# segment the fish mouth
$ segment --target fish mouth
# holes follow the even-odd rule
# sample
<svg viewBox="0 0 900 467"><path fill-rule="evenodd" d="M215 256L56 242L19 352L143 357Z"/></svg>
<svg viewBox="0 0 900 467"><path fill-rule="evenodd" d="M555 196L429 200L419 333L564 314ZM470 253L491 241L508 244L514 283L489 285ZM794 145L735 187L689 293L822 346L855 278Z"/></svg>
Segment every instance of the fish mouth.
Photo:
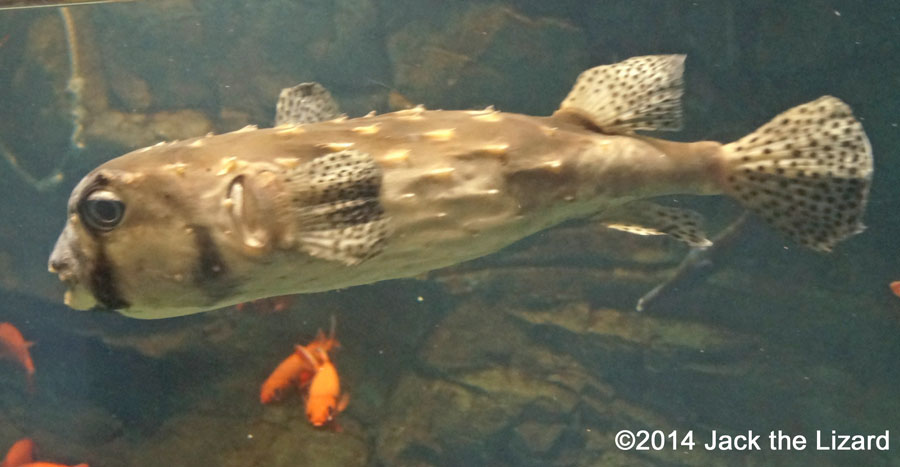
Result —
<svg viewBox="0 0 900 467"><path fill-rule="evenodd" d="M57 271L52 265L48 268L51 273L55 273L66 288L63 298L64 304L74 309L81 310L87 310L93 308L97 305L97 301L89 290L82 286L77 276L74 271L68 270Z"/></svg>
<svg viewBox="0 0 900 467"><path fill-rule="evenodd" d="M88 310L96 307L98 303L94 296L86 288L81 286L78 282L70 281L71 282L63 281L67 288L63 297L64 304L76 310Z"/></svg>

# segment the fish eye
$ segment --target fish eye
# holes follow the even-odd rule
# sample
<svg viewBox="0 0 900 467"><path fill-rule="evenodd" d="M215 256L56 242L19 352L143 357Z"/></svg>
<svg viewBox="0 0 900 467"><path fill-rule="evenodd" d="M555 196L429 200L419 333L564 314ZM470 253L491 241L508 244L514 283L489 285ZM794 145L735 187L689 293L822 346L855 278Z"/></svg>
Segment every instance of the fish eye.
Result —
<svg viewBox="0 0 900 467"><path fill-rule="evenodd" d="M109 231L116 227L124 217L125 205L113 192L105 190L99 190L91 193L83 199L79 207L79 215L90 228L101 231Z"/></svg>

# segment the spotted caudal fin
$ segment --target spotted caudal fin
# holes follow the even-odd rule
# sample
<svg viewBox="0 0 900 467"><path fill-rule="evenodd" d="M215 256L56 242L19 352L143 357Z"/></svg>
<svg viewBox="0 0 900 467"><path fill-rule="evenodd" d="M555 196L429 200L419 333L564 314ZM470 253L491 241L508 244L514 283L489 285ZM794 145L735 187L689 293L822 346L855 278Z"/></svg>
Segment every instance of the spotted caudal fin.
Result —
<svg viewBox="0 0 900 467"><path fill-rule="evenodd" d="M276 108L275 125L293 125L313 123L335 119L341 115L338 106L329 92L321 84L314 82L300 84L290 88L284 88L280 93Z"/></svg>
<svg viewBox="0 0 900 467"><path fill-rule="evenodd" d="M793 108L779 115L756 131L737 141L723 146L728 170L726 177L726 191L737 198L746 206L796 242L818 251L830 251L836 243L863 230L862 217L867 199L873 167L871 148L862 126L853 116L850 107L835 97L826 96Z"/></svg>
<svg viewBox="0 0 900 467"><path fill-rule="evenodd" d="M681 97L683 93L683 75L685 55L652 55L636 57L614 64L595 67L580 74L571 92L554 115L575 120L605 133L630 133L636 130L659 130L676 131L682 128Z"/></svg>

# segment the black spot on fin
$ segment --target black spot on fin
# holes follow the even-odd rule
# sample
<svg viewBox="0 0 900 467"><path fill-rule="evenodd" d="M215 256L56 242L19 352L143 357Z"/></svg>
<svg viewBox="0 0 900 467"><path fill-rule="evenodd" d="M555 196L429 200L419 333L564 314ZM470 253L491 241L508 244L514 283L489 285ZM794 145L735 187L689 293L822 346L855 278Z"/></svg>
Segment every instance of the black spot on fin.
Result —
<svg viewBox="0 0 900 467"><path fill-rule="evenodd" d="M390 232L389 223L379 199L382 182L382 171L369 154L354 150L344 150L320 156L294 170L287 183L292 197L292 206L296 211L299 228L298 238L301 248L310 255L327 260L340 261L348 265L357 264L379 253L382 249Z"/></svg>
<svg viewBox="0 0 900 467"><path fill-rule="evenodd" d="M681 99L683 92L683 75L685 55L650 55L630 58L621 62L592 68L580 74L572 90L562 103L555 115L580 121L605 133L630 133L636 130L656 130L677 131L682 128L682 114Z"/></svg>
<svg viewBox="0 0 900 467"><path fill-rule="evenodd" d="M606 227L640 235L668 235L695 248L706 248L712 245L702 228L703 218L699 213L691 210L658 205L647 201L633 201L600 214L600 220Z"/></svg>
<svg viewBox="0 0 900 467"><path fill-rule="evenodd" d="M341 115L337 104L329 92L317 82L300 83L293 87L282 89L276 107L275 125L313 123L335 119Z"/></svg>

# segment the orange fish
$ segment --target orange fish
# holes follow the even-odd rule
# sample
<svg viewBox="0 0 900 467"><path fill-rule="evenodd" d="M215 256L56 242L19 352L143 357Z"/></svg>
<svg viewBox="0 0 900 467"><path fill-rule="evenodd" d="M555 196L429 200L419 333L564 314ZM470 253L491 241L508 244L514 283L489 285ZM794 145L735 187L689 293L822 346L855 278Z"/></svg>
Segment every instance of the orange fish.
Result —
<svg viewBox="0 0 900 467"><path fill-rule="evenodd" d="M334 338L335 328L335 323L333 319L330 333L327 337L320 328L315 339L306 346L296 345L294 353L283 360L263 383L260 394L260 402L266 404L279 401L286 390L292 387L301 388L308 385L316 372L317 363L310 363L309 359L305 358L305 354L314 354L320 350L326 352L339 346L339 342Z"/></svg>
<svg viewBox="0 0 900 467"><path fill-rule="evenodd" d="M291 387L301 386L305 384L304 379L308 381L311 378L315 368L311 366L296 351L281 362L264 382L261 388L260 397L260 402L266 404L280 400L286 390Z"/></svg>
<svg viewBox="0 0 900 467"><path fill-rule="evenodd" d="M0 358L6 358L17 362L26 370L29 391L33 391L33 376L35 372L35 368L28 349L34 343L25 341L21 333L16 327L9 323L4 322L0 324Z"/></svg>
<svg viewBox="0 0 900 467"><path fill-rule="evenodd" d="M0 465L0 467L17 467L34 462L33 461L34 442L29 438L23 438L13 444Z"/></svg>
<svg viewBox="0 0 900 467"><path fill-rule="evenodd" d="M890 288L893 293L898 296L900 296L900 281L895 281L890 283Z"/></svg>
<svg viewBox="0 0 900 467"><path fill-rule="evenodd" d="M310 383L306 404L306 411L308 419L313 426L320 427L333 421L335 416L346 408L349 401L348 395L341 393L338 373L329 358L327 352L318 347L315 353L308 352L304 349L298 348L298 350L310 364L316 365L316 371Z"/></svg>

